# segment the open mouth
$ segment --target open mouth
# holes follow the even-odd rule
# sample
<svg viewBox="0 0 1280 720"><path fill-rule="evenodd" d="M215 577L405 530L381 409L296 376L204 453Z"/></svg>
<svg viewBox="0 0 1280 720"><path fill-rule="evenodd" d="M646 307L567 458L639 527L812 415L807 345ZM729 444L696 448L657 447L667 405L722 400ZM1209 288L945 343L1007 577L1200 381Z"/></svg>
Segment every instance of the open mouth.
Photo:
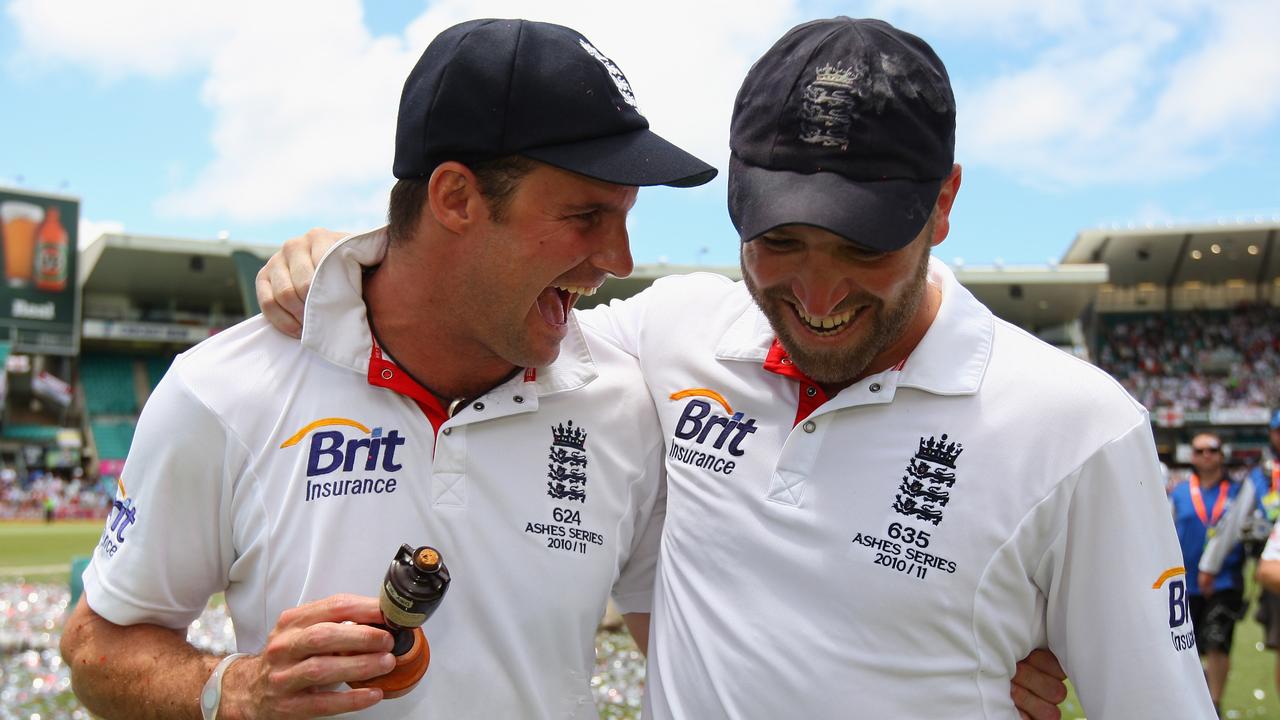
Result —
<svg viewBox="0 0 1280 720"><path fill-rule="evenodd" d="M858 317L862 312L861 308L819 317L812 316L797 305L792 305L797 316L805 327L814 334L825 337L837 335L848 329L854 319Z"/></svg>
<svg viewBox="0 0 1280 720"><path fill-rule="evenodd" d="M598 288L585 286L566 286L554 285L544 289L537 299L537 305L540 313L546 322L553 326L562 326L566 324L569 312L579 297L593 295Z"/></svg>

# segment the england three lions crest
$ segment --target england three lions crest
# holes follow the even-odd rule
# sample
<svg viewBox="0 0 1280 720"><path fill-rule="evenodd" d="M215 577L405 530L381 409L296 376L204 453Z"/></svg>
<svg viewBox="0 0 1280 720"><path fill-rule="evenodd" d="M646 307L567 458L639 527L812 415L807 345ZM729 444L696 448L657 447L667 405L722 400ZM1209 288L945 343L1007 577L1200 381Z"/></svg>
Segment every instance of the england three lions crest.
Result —
<svg viewBox="0 0 1280 720"><path fill-rule="evenodd" d="M552 444L549 451L548 496L558 500L573 500L585 503L587 478L586 474L587 458L585 447L588 433L580 427L575 428L572 419L567 424L563 423L552 427Z"/></svg>
<svg viewBox="0 0 1280 720"><path fill-rule="evenodd" d="M959 442L948 442L948 435L944 433L940 438L920 438L918 450L909 460L892 507L899 514L920 519L938 525L943 517L943 510L949 502L951 490L956 480L956 462L964 447Z"/></svg>

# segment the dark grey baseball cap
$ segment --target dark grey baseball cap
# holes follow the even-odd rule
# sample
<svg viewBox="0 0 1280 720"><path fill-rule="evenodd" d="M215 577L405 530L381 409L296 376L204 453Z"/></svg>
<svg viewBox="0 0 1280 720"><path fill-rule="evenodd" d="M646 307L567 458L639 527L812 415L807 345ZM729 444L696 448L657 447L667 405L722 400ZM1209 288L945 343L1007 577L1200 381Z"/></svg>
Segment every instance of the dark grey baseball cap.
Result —
<svg viewBox="0 0 1280 720"><path fill-rule="evenodd" d="M881 20L840 17L804 23L788 32L752 66L737 96L731 128L728 209L744 243L782 225L799 224L824 228L862 246L891 252L909 244L922 230L954 162L955 103L945 66L926 42Z"/></svg>

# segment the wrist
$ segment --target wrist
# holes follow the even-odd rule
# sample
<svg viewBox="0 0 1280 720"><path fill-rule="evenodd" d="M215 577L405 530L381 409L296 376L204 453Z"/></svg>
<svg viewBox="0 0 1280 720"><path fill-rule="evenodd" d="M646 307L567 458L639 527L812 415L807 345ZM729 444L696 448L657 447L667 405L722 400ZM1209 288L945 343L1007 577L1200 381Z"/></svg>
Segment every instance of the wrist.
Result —
<svg viewBox="0 0 1280 720"><path fill-rule="evenodd" d="M236 683L227 683L227 676L250 654L244 653L234 653L223 658L216 664L201 691L199 698L199 704L203 720L234 720L242 716L231 707L236 704L228 700L228 692Z"/></svg>

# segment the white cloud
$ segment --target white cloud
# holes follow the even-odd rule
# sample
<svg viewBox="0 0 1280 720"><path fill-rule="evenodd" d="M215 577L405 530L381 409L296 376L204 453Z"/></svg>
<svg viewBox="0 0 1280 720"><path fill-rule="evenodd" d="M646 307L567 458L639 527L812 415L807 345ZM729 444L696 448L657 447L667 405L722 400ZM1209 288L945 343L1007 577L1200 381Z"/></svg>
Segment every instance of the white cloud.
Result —
<svg viewBox="0 0 1280 720"><path fill-rule="evenodd" d="M94 0L12 0L7 12L19 35L21 45L16 59L21 63L40 62L80 65L110 78L127 75L164 76L205 65L221 44L247 16L252 3L248 0L227 0L215 3L183 2L158 3L153 0L118 0L111 2L98 2Z"/></svg>
<svg viewBox="0 0 1280 720"><path fill-rule="evenodd" d="M373 224L381 219L389 186L396 111L404 78L432 37L449 25L473 17L529 17L569 25L583 32L625 71L655 131L723 168L727 163L727 134L734 94L751 61L797 18L792 0L755 3L749 13L729 0L701 3L658 0L626 15L607 3L551 0L533 6L514 0L442 0L435 2L399 36L372 38L362 22L359 0L187 3L15 0L9 10L23 40L19 56L44 62L72 64L110 78L134 75L158 76L193 70L204 75L201 96L213 117L213 161L156 203L160 214L250 222L295 218Z"/></svg>
<svg viewBox="0 0 1280 720"><path fill-rule="evenodd" d="M1274 28L1280 27L1280 5L1272 0L1078 0L1055 3L1027 3L1020 0L977 0L965 4L933 0L879 0L872 8L935 42L980 43L983 51L1015 58L992 75L953 77L959 110L958 154L961 161L995 167L1039 186L1149 182L1196 175L1226 160L1250 135L1280 119L1280 54L1275 50Z"/></svg>
<svg viewBox="0 0 1280 720"><path fill-rule="evenodd" d="M436 0L400 35L372 37L362 22L360 0L226 0L216 3L157 3L144 0L13 0L7 11L22 41L16 58L50 64L69 64L109 78L193 73L202 78L201 97L212 117L212 161L191 173L178 173L172 191L156 203L168 215L246 222L292 219L362 225L380 221L389 184L396 109L402 81L429 40L448 25L475 16L527 16L577 27L625 71L654 130L720 167L727 165L727 133L734 95L748 67L785 29L811 15L797 0L756 2L747 10L737 1L654 0L621 12L616 5L580 0L549 0L533 5L517 0ZM1070 0L1032 4L1019 0L874 0L858 10L887 18L940 46L981 49L982 66L950 61L960 106L958 155L962 162L993 167L1033 184L1127 183L1190 175L1210 168L1248 141L1249 132L1267 132L1280 116L1280 59L1271 36L1280 23L1280 4L1270 0ZM722 192L719 183L700 192Z"/></svg>
<svg viewBox="0 0 1280 720"><path fill-rule="evenodd" d="M124 226L121 222L112 220L102 221L96 221L82 216L78 223L77 245L83 248L102 235L110 233L118 234L124 232Z"/></svg>

